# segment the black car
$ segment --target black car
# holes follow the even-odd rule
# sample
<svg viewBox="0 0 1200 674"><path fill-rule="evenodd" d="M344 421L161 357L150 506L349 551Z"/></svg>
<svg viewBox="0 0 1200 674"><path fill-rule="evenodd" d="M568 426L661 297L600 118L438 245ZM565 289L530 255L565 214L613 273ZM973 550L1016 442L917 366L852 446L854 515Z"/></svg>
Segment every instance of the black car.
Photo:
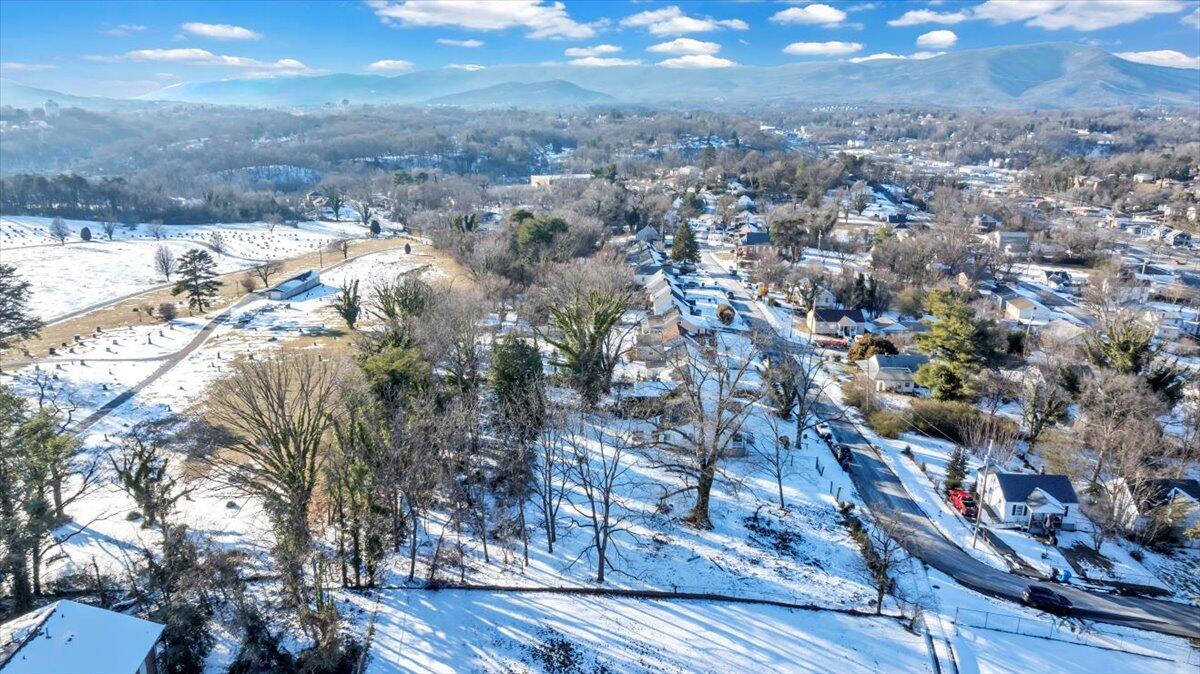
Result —
<svg viewBox="0 0 1200 674"><path fill-rule="evenodd" d="M1070 612L1073 604L1066 597L1046 587L1038 585L1033 585L1026 588L1022 596L1022 603L1027 606L1055 614L1064 615Z"/></svg>

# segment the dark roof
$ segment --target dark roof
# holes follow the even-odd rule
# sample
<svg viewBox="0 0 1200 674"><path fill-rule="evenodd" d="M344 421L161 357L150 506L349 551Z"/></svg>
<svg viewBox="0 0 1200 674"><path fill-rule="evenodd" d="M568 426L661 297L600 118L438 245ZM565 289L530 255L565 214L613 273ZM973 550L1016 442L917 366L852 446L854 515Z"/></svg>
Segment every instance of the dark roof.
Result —
<svg viewBox="0 0 1200 674"><path fill-rule="evenodd" d="M769 233L765 232L748 232L740 237L739 244L742 245L770 245L771 241Z"/></svg>
<svg viewBox="0 0 1200 674"><path fill-rule="evenodd" d="M871 358L875 359L876 365L881 369L905 369L914 372L921 366L929 362L929 357L924 355L917 354L884 355L876 354Z"/></svg>
<svg viewBox="0 0 1200 674"><path fill-rule="evenodd" d="M840 320L845 316L856 322L861 323L865 322L861 309L839 309L817 308L812 310L816 320L824 322L836 322Z"/></svg>
<svg viewBox="0 0 1200 674"><path fill-rule="evenodd" d="M1151 507L1155 507L1166 502L1172 490L1177 489L1200 502L1200 481L1193 479L1161 479L1147 480L1148 491L1145 501Z"/></svg>
<svg viewBox="0 0 1200 674"><path fill-rule="evenodd" d="M996 479L1005 500L1009 502L1025 502L1035 489L1040 489L1061 503L1068 504L1078 503L1078 498L1068 478L1063 475L997 473L992 476Z"/></svg>

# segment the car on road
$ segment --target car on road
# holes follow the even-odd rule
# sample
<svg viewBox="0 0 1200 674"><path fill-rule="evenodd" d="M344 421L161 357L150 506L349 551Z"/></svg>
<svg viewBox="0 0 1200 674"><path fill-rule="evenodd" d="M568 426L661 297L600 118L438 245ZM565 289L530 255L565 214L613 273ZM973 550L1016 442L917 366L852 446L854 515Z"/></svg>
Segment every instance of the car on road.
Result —
<svg viewBox="0 0 1200 674"><path fill-rule="evenodd" d="M1047 587L1040 585L1031 585L1024 590L1021 600L1024 605L1058 615L1065 615L1069 613L1072 607L1071 601L1061 594Z"/></svg>

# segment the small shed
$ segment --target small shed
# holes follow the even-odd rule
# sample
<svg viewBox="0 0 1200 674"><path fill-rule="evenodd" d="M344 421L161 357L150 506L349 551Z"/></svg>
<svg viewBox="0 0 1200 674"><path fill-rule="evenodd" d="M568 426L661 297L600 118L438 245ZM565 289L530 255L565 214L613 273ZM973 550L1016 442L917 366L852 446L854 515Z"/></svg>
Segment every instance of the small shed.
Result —
<svg viewBox="0 0 1200 674"><path fill-rule="evenodd" d="M0 626L0 674L156 674L155 648L163 630L163 625L120 613L68 600L62 600L26 614Z"/></svg>
<svg viewBox="0 0 1200 674"><path fill-rule="evenodd" d="M309 270L290 278L265 291L268 298L274 300L286 300L307 291L320 285L320 278L318 270Z"/></svg>

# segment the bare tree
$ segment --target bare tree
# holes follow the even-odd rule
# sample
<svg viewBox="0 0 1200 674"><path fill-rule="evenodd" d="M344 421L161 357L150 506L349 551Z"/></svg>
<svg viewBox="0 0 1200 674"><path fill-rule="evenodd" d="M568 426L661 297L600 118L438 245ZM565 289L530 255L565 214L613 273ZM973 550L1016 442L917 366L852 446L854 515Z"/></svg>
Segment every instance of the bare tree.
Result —
<svg viewBox="0 0 1200 674"><path fill-rule="evenodd" d="M61 217L55 216L51 222L48 231L51 237L58 240L61 245L65 245L65 240L70 236L71 232L65 221Z"/></svg>
<svg viewBox="0 0 1200 674"><path fill-rule="evenodd" d="M557 530L558 514L567 490L568 479L571 473L571 459L566 446L566 429L561 417L562 411L558 414L550 416L538 439L533 446L535 469L535 477L533 489L538 498L541 513L546 531L548 552L552 554L557 540Z"/></svg>
<svg viewBox="0 0 1200 674"><path fill-rule="evenodd" d="M659 466L683 477L683 487L664 495L662 499L689 491L695 492L695 502L685 521L698 528L711 528L709 509L711 491L718 473L721 458L733 452L738 444L749 442L742 434L742 427L760 393L743 386L754 371L754 349L735 347L722 336L717 336L714 346L690 346L680 352L673 362L676 377L681 381L677 393L685 420L681 423L660 416L656 428L657 444L671 456Z"/></svg>
<svg viewBox="0 0 1200 674"><path fill-rule="evenodd" d="M156 271L163 275L169 283L171 275L177 270L178 263L172 251L165 246L161 245L156 248L154 256L154 264Z"/></svg>
<svg viewBox="0 0 1200 674"><path fill-rule="evenodd" d="M1092 467L1088 483L1097 484L1111 462L1142 445L1157 441L1163 433L1156 417L1163 412L1163 403L1139 377L1103 370L1084 388L1079 401L1080 415L1076 422L1078 437L1091 449L1086 458Z"/></svg>
<svg viewBox="0 0 1200 674"><path fill-rule="evenodd" d="M255 276L260 279L264 287L268 287L270 285L269 281L270 277L280 272L282 266L280 262L275 260L270 260L256 266L253 270Z"/></svg>
<svg viewBox="0 0 1200 674"><path fill-rule="evenodd" d="M1025 438L1027 442L1028 452L1032 453L1046 430L1056 424L1067 421L1070 399L1069 393L1063 387L1060 376L1053 366L1039 365L1026 374L1021 392L1022 404L1022 418L1025 428Z"/></svg>
<svg viewBox="0 0 1200 674"><path fill-rule="evenodd" d="M153 222L146 225L146 233L153 237L156 240L162 240L166 235L166 227L160 222Z"/></svg>
<svg viewBox="0 0 1200 674"><path fill-rule="evenodd" d="M209 237L209 244L214 251L219 254L225 254L227 251L227 245L224 235L219 231L213 231Z"/></svg>
<svg viewBox="0 0 1200 674"><path fill-rule="evenodd" d="M186 496L192 490L181 488L179 477L171 468L165 446L171 439L171 430L179 424L179 418L169 417L162 420L140 422L132 427L122 439L121 453L110 456L118 486L132 498L143 514L143 528L161 525L164 529L170 525L168 520L178 501Z"/></svg>
<svg viewBox="0 0 1200 674"><path fill-rule="evenodd" d="M786 479L791 473L794 466L793 446L791 437L787 433L784 421L775 415L769 415L768 421L773 437L757 439L752 458L757 466L769 475L776 485L778 502L781 509L787 509L783 485Z"/></svg>
<svg viewBox="0 0 1200 674"><path fill-rule="evenodd" d="M102 230L109 241L113 240L118 224L115 220L107 219L101 222L101 226Z"/></svg>
<svg viewBox="0 0 1200 674"><path fill-rule="evenodd" d="M621 534L631 535L620 492L632 481L627 475L634 463L626 459L625 450L631 441L628 435L604 428L593 420L586 420L582 411L576 416L577 422L568 439L571 453L571 469L572 481L582 496L581 502L570 501L573 507L584 518L591 535L591 542L580 553L580 557L590 552L596 554L596 583L604 583L607 569L617 570L611 555L619 553L615 538Z"/></svg>
<svg viewBox="0 0 1200 674"><path fill-rule="evenodd" d="M213 423L230 434L231 441L208 460L217 475L232 486L262 501L275 533L273 554L280 568L290 605L297 613L308 636L317 637L316 617L310 612L310 589L303 576L313 542L309 524L310 508L325 455L326 437L337 414L341 375L337 364L309 354L294 353L234 362L230 376L214 384L207 412Z"/></svg>

